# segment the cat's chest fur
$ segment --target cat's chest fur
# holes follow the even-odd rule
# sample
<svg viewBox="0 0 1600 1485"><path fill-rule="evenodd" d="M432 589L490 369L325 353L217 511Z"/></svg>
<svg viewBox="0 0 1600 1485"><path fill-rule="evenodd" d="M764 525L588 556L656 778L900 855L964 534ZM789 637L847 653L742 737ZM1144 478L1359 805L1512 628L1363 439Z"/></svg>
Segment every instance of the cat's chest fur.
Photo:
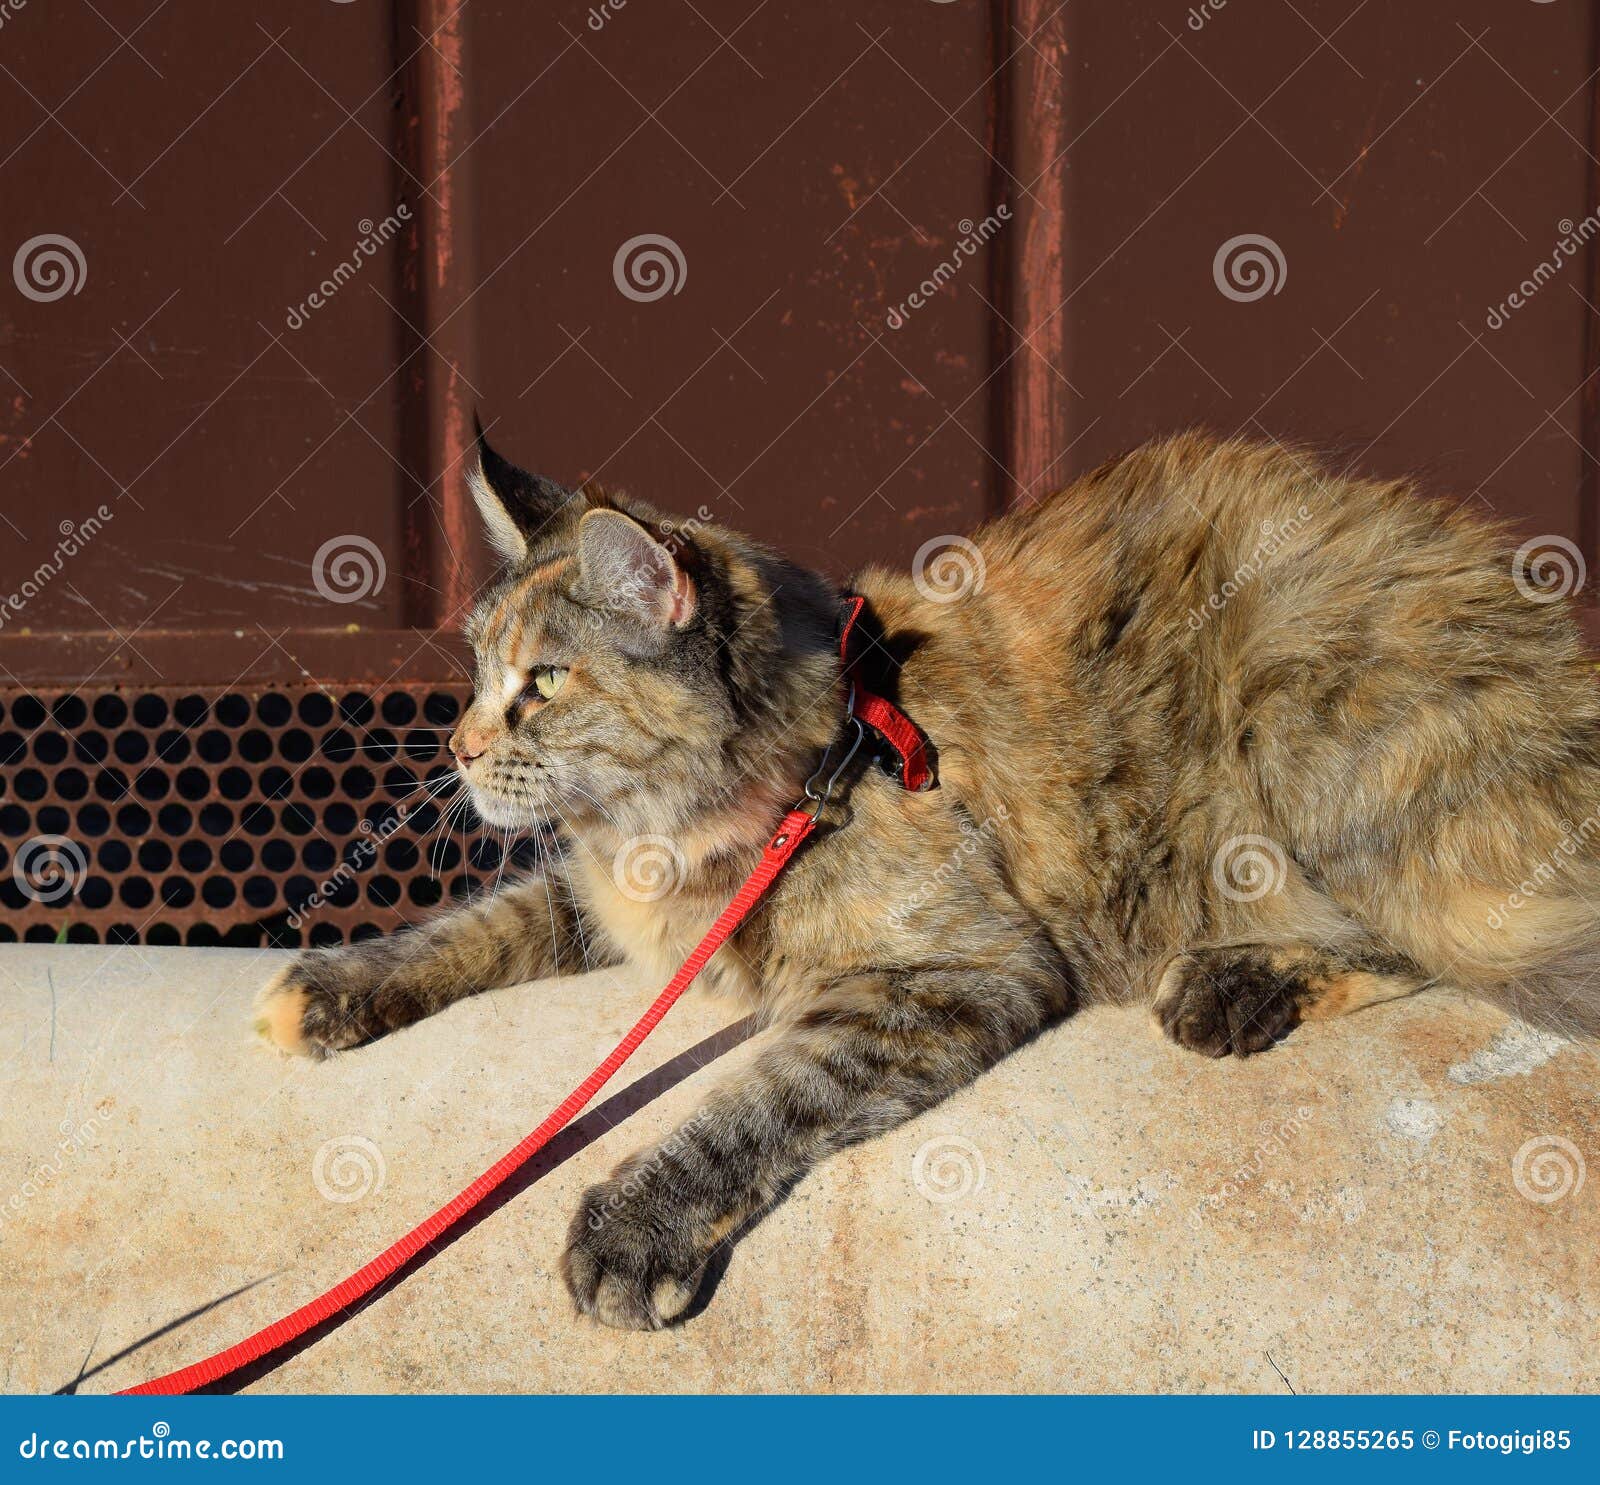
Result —
<svg viewBox="0 0 1600 1485"><path fill-rule="evenodd" d="M588 857L574 874L573 884L587 910L619 951L652 980L665 984L687 957L726 904L726 899L701 889L696 883L678 884L657 896L622 886L603 861ZM701 982L719 990L754 999L760 986L760 976L734 943L721 948L702 973Z"/></svg>
<svg viewBox="0 0 1600 1485"><path fill-rule="evenodd" d="M750 868L800 786L789 779L756 784L733 801L707 813L691 828L622 837L618 831L579 840L569 855L572 887L585 911L600 926L615 948L652 980L665 985L734 896L747 866L734 869L728 864L748 852ZM754 1001L783 992L782 975L775 984L773 966L752 959L752 945L729 941L713 956L700 976L701 984Z"/></svg>

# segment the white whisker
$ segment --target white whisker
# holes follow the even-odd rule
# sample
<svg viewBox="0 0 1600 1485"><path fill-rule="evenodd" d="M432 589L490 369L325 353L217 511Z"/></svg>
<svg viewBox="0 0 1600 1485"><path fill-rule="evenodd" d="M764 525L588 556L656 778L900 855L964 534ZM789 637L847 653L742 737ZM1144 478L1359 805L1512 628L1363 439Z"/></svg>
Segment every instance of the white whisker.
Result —
<svg viewBox="0 0 1600 1485"><path fill-rule="evenodd" d="M592 967L576 893L573 887L570 868L563 862L562 869L566 876L568 896L573 905L573 917L579 941L585 973ZM552 802L551 807L567 828L567 836L584 850L589 849L575 834L561 809Z"/></svg>
<svg viewBox="0 0 1600 1485"><path fill-rule="evenodd" d="M560 933L552 894L550 888L548 862L546 862L540 876L546 892L552 927L552 952L555 963L555 973L560 974L559 946ZM548 822L540 813L536 803L532 806L537 817L544 821L544 828L548 829Z"/></svg>
<svg viewBox="0 0 1600 1485"><path fill-rule="evenodd" d="M438 839L429 848L430 875L437 881L443 856L443 850L448 844L453 828L452 822L455 815L460 812L468 797L464 792L455 796L442 813L438 828Z"/></svg>
<svg viewBox="0 0 1600 1485"><path fill-rule="evenodd" d="M394 798L393 803L397 806L412 798L420 791L427 790L427 799L432 800L437 799L443 792L443 786L460 781L456 774L444 774L432 780L425 780Z"/></svg>

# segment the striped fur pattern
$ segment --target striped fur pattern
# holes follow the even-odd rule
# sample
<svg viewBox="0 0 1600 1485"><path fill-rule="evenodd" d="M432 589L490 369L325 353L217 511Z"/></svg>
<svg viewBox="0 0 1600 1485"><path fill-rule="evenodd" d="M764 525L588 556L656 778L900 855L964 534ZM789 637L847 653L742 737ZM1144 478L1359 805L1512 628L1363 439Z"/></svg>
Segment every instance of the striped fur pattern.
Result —
<svg viewBox="0 0 1600 1485"><path fill-rule="evenodd" d="M854 764L814 838L707 973L782 1028L763 1052L676 1133L590 1190L573 1224L563 1270L578 1307L610 1325L655 1329L690 1307L715 1248L772 1205L818 1160L922 1111L1086 1000L1150 1001L1166 1033L1207 1056L1257 1054L1308 1018L1345 1013L1432 985L1491 996L1540 1021L1592 1032L1598 1010L1600 701L1571 619L1501 532L1419 498L1408 486L1343 478L1298 451L1187 435L1140 449L976 534L977 577L956 594L880 569L854 581L870 603L869 684L900 702L932 739L941 786L912 796L864 757ZM320 1053L356 1046L480 991L565 969L632 961L664 981L723 906L840 724L843 696L833 644L838 595L820 578L711 523L676 527L642 502L531 477L483 447L474 489L507 568L474 616L478 693L454 740L474 805L491 822L552 830L564 849L542 874L395 940L301 955L263 996L262 1027L281 1047ZM561 683L547 699L529 687L545 669Z"/></svg>

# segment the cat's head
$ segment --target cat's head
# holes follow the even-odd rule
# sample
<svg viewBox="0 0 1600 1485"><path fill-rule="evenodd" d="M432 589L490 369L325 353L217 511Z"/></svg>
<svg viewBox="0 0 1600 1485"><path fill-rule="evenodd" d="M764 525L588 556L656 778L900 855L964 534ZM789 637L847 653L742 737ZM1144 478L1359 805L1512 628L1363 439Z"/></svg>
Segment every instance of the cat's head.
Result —
<svg viewBox="0 0 1600 1485"><path fill-rule="evenodd" d="M488 538L506 566L477 604L468 628L477 663L475 695L450 741L478 812L491 824L521 828L609 828L623 835L657 831L673 835L714 811L791 788L837 719L837 667L831 647L835 596L824 581L705 519L674 521L636 500L588 488L573 490L514 466L491 449L479 431L479 461L469 480Z"/></svg>

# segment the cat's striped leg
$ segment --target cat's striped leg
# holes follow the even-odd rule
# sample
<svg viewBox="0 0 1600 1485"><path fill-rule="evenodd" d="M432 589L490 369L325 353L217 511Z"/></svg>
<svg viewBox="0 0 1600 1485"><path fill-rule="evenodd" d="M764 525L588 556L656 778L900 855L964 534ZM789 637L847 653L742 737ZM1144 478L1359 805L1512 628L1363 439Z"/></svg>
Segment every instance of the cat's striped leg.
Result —
<svg viewBox="0 0 1600 1485"><path fill-rule="evenodd" d="M1307 946L1234 945L1194 950L1178 955L1165 966L1157 987L1153 1013L1170 1038L1207 1056L1249 1055L1269 1048L1302 1021L1330 1018L1411 994L1423 986L1426 978L1408 958L1383 950L1320 949Z"/></svg>
<svg viewBox="0 0 1600 1485"><path fill-rule="evenodd" d="M736 1081L714 1093L702 1108L660 1144L636 1155L587 1192L570 1229L563 1271L578 1309L612 1326L654 1330L680 1316L697 1294L706 1263L719 1241L788 1190L812 1165L842 1147L883 1132L947 1096L1074 1004L1070 974L1039 941L1029 940L984 965L860 974L833 984Z"/></svg>
<svg viewBox="0 0 1600 1485"><path fill-rule="evenodd" d="M264 987L256 1001L257 1030L283 1051L318 1056L359 1045L438 1012L466 996L563 971L579 972L620 961L592 924L579 922L578 910L563 882L534 878L505 886L490 899L446 913L414 930L343 947L303 951Z"/></svg>

